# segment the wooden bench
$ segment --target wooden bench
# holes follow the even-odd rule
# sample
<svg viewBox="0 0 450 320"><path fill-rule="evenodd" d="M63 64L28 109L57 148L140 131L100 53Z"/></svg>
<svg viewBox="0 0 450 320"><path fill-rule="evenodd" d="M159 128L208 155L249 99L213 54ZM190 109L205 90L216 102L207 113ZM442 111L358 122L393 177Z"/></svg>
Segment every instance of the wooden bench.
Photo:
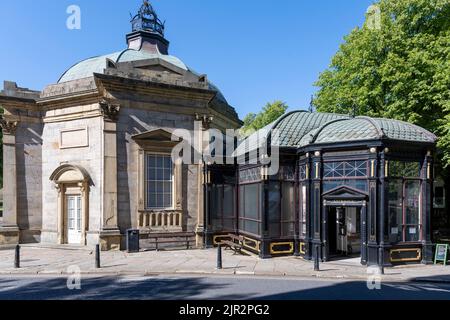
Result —
<svg viewBox="0 0 450 320"><path fill-rule="evenodd" d="M222 240L221 239L220 244L225 246L225 250L228 249L233 250L236 255L237 253L241 254L243 249L244 237L242 236L238 236L233 234L229 234L224 237L231 239L229 240Z"/></svg>
<svg viewBox="0 0 450 320"><path fill-rule="evenodd" d="M159 246L165 244L184 244L187 250L194 246L192 243L195 243L195 238L191 239L196 235L193 233L186 233L180 232L182 233L167 233L143 234L142 237L143 239L148 240L150 245L154 245L156 251L159 251Z"/></svg>

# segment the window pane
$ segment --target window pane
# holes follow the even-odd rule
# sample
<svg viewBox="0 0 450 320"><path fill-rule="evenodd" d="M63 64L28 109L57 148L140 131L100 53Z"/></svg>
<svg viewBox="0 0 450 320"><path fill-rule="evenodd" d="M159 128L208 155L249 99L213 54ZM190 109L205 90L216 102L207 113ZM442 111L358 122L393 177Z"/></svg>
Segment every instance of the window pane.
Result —
<svg viewBox="0 0 450 320"><path fill-rule="evenodd" d="M396 177L408 177L412 178L412 177L416 178L420 177L420 163L418 162L414 162L394 161L390 161L388 166L389 168L389 176Z"/></svg>
<svg viewBox="0 0 450 320"><path fill-rule="evenodd" d="M235 213L234 214L235 208L235 189L234 187L229 185L225 185L224 188L223 210L223 212L224 217L234 217Z"/></svg>
<svg viewBox="0 0 450 320"><path fill-rule="evenodd" d="M406 225L415 225L419 224L420 200L420 181L407 181L405 184L405 194L406 216Z"/></svg>
<svg viewBox="0 0 450 320"><path fill-rule="evenodd" d="M398 242L402 240L402 222L403 210L402 205L403 199L403 182L400 180L394 181L389 181L388 188L388 206L389 228L389 238L391 242Z"/></svg>
<svg viewBox="0 0 450 320"><path fill-rule="evenodd" d="M285 182L282 186L283 190L282 191L282 199L281 220L284 221L294 221L295 219L295 201L294 188L294 184L292 183Z"/></svg>
<svg viewBox="0 0 450 320"><path fill-rule="evenodd" d="M255 185L250 185L244 186L245 194L245 212L244 214L245 218L251 218L249 219L259 220L259 218L258 205L257 205L259 198L259 185L257 184L253 184Z"/></svg>
<svg viewBox="0 0 450 320"><path fill-rule="evenodd" d="M170 156L160 155L154 155L148 154L146 164L147 162L147 179L146 183L147 193L147 198L146 202L147 208L161 209L165 208L169 208L173 206L172 195L173 178L172 176L173 168L172 170L173 164Z"/></svg>

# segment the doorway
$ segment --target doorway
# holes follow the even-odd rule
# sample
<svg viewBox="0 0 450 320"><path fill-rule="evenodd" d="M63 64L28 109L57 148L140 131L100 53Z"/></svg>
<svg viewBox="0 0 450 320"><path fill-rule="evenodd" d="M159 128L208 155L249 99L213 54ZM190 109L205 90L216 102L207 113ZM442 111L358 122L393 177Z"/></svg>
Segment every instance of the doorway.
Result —
<svg viewBox="0 0 450 320"><path fill-rule="evenodd" d="M82 206L81 195L68 195L66 198L67 222L67 240L68 244L81 244L82 236Z"/></svg>
<svg viewBox="0 0 450 320"><path fill-rule="evenodd" d="M327 232L329 256L332 259L348 257L349 258L361 256L361 244L362 240L361 233L361 208L357 207L328 207L328 228Z"/></svg>

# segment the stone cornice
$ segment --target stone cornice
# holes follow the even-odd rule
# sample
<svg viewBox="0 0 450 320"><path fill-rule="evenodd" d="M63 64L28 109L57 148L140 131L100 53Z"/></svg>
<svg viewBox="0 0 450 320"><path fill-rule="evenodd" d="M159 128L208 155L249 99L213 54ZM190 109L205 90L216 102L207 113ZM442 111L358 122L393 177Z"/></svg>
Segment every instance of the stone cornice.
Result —
<svg viewBox="0 0 450 320"><path fill-rule="evenodd" d="M131 91L135 95L141 95L153 97L157 96L165 98L184 100L197 101L203 104L209 104L216 95L216 92L211 90L174 85L126 78L101 74L94 74L97 86L101 95L106 96L109 91L129 93Z"/></svg>

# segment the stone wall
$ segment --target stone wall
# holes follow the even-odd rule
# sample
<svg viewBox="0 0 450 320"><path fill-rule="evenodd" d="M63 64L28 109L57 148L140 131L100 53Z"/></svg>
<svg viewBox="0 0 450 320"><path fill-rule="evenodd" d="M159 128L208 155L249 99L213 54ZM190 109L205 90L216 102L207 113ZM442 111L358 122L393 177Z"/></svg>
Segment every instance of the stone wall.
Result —
<svg viewBox="0 0 450 320"><path fill-rule="evenodd" d="M118 219L121 232L124 233L126 229L138 227L138 205L139 189L138 184L139 178L138 157L139 147L131 137L154 129L163 128L171 130L179 128L184 128L192 131L194 127L194 117L187 115L169 113L165 111L158 112L146 110L140 106L140 108L132 108L138 103L131 103L131 107L121 108L117 129L118 167ZM194 231L197 217L197 178L195 166L189 166L185 165L183 168L183 207L185 210L184 224L188 231Z"/></svg>
<svg viewBox="0 0 450 320"><path fill-rule="evenodd" d="M57 243L57 229L58 195L53 182L49 180L52 173L60 166L64 164L69 164L81 166L86 170L92 179L90 189L89 200L89 232L87 236L87 243L91 245L98 242L98 234L101 228L102 196L102 165L103 117L88 118L61 122L46 123L43 130L42 173L42 199L43 221L42 242L47 243ZM87 128L88 132L88 147L60 149L60 130L75 129L78 128Z"/></svg>

